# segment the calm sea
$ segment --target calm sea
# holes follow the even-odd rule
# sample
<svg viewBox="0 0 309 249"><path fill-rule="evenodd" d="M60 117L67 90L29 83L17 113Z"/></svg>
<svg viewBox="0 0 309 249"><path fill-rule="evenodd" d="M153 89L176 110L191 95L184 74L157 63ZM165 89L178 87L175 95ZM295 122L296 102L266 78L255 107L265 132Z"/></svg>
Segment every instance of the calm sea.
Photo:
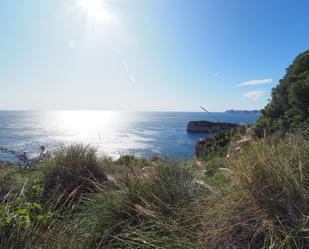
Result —
<svg viewBox="0 0 309 249"><path fill-rule="evenodd" d="M205 112L130 112L108 111L65 111L43 112L17 111L0 111L0 146L20 152L26 152L31 155L38 153L40 146L44 145L50 150L61 144L68 145L66 144L79 143L90 144L96 147L100 153L114 157L119 157L119 155L126 153L134 153L138 156L150 156L155 155L166 156L174 158L187 158L193 156L194 148L194 143L200 138L208 138L209 134L191 134L186 132L186 125L191 120L199 120L220 121L247 124L254 122L258 116L257 114L243 114L213 113L209 114ZM0 153L0 160L11 160L7 154Z"/></svg>

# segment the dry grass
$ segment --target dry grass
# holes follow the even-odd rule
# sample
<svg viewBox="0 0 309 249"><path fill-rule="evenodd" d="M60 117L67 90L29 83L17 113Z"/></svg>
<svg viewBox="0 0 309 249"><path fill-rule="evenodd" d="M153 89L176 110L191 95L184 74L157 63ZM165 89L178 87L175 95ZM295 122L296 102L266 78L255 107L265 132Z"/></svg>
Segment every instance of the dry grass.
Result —
<svg viewBox="0 0 309 249"><path fill-rule="evenodd" d="M280 248L280 243L284 243L284 248L306 248L308 241L309 233L305 234L309 225L306 221L309 214L309 191L308 187L309 179L309 145L308 141L299 136L289 135L287 137L278 139L268 138L252 143L243 149L238 156L231 160L231 168L240 186L244 187L252 197L257 205L265 211L272 223L270 231L275 238L267 238L275 241L267 242L267 244L272 244L272 248Z"/></svg>
<svg viewBox="0 0 309 249"><path fill-rule="evenodd" d="M166 248L196 248L195 233L198 229L198 216L193 207L189 206L194 200L194 196L186 185L184 179L184 172L182 168L171 164L164 165L157 165L151 172L145 173L132 173L129 166L127 173L117 179L120 185L120 189L113 189L103 186L100 192L89 196L83 200L79 207L79 211L68 216L65 220L54 227L49 240L47 248Z"/></svg>
<svg viewBox="0 0 309 249"><path fill-rule="evenodd" d="M66 147L61 147L56 151L54 153L52 158L47 160L42 167L44 190L42 198L45 202L51 201L58 206L60 205L70 207L75 203L76 203L82 194L89 193L97 189L97 185L101 182L107 181L107 178L103 171L103 168L97 156L96 151L93 147L76 144Z"/></svg>
<svg viewBox="0 0 309 249"><path fill-rule="evenodd" d="M178 248L241 249L250 248L254 249L269 248L275 249L284 248L308 248L309 204L308 200L309 174L309 142L301 137L290 135L285 138L268 138L246 144L239 153L227 160L223 159L213 160L201 165L197 168L195 162L185 161L174 163L158 159L137 159L127 156L115 161L108 158L98 158L92 147L78 146L62 148L38 170L41 174L35 173L44 188L43 196L30 200L26 194L17 206L6 204L5 209L12 213L31 202L42 202L44 208L39 210L41 215L48 217L48 210L53 212L53 220L47 227L30 222L29 226L13 226L9 223L5 225L6 232L1 235L5 239L7 232L11 234L10 239L1 248L79 249L90 248ZM102 173L102 169L115 177L116 183L111 185L97 181ZM223 171L217 170L223 165L233 172L230 176L225 176ZM60 201L63 205L69 200L75 206L67 205L63 212L62 206L57 205ZM46 207L46 193L49 193L50 206ZM76 190L82 190L72 197ZM199 186L195 188L193 182Z"/></svg>

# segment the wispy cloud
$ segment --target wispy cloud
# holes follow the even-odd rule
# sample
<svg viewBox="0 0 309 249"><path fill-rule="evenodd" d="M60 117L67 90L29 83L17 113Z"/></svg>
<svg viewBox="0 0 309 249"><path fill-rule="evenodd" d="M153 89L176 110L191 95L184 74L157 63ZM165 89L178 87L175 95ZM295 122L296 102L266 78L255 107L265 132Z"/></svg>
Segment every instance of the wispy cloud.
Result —
<svg viewBox="0 0 309 249"><path fill-rule="evenodd" d="M136 80L135 79L135 78L131 72L128 65L125 61L122 61L122 64L128 76L128 77L133 84Z"/></svg>
<svg viewBox="0 0 309 249"><path fill-rule="evenodd" d="M258 99L264 95L265 95L265 91L249 91L251 92L247 92L243 94L243 97L248 98L254 101L258 100Z"/></svg>
<svg viewBox="0 0 309 249"><path fill-rule="evenodd" d="M269 84L273 82L273 80L271 79L260 79L258 80L252 80L244 82L240 84L236 85L236 87L248 86L252 86L265 84Z"/></svg>

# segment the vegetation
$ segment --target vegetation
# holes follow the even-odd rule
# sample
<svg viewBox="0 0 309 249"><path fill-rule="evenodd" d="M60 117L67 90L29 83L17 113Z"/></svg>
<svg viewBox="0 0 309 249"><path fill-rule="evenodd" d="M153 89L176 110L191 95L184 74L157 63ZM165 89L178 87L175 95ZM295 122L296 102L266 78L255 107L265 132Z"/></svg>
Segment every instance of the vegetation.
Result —
<svg viewBox="0 0 309 249"><path fill-rule="evenodd" d="M123 155L117 160L98 156L95 149L90 146L74 145L60 148L51 154L47 154L34 161L21 167L0 163L0 249L73 249L102 248L106 249L119 248L173 248L246 249L278 248L299 249L309 248L309 142L306 136L308 129L308 74L309 52L307 51L296 58L293 65L287 70L287 75L273 91L273 98L263 111L263 115L256 125L274 133L281 131L280 136L273 135L264 137L254 136L249 140L249 132L242 129L223 134L216 134L213 139L205 144L204 152L198 160L191 160L174 162L157 158L137 158L132 155Z"/></svg>
<svg viewBox="0 0 309 249"><path fill-rule="evenodd" d="M116 161L106 158L99 159L92 147L79 145L62 148L32 171L21 169L10 173L13 182L22 174L26 182L15 186L15 190L2 192L0 241L1 248L304 248L308 247L309 225L308 219L309 207L309 142L303 138L292 134L280 139L266 138L252 142L231 158L217 157L198 165L193 161L172 162L155 159L138 159L126 156ZM99 181L94 174L103 170L106 175L116 171L113 181ZM60 200L70 199L73 191L79 192L74 198L74 206ZM46 191L53 194L46 198ZM60 188L63 195L59 198ZM27 171L27 175L19 171Z"/></svg>
<svg viewBox="0 0 309 249"><path fill-rule="evenodd" d="M44 191L42 197L46 201L51 201L55 204L59 205L72 206L79 198L81 194L96 191L98 183L107 181L107 177L105 175L97 157L95 149L89 146L75 145L74 146L62 147L55 152L53 157L44 164L42 166L43 175L42 178Z"/></svg>
<svg viewBox="0 0 309 249"><path fill-rule="evenodd" d="M268 105L262 110L262 118L257 122L258 126L265 128L272 133L276 131L280 131L284 132L289 131L300 131L308 135L309 133L309 49L296 57L292 65L290 65L286 71L286 75L280 81L278 85L272 90L272 98Z"/></svg>

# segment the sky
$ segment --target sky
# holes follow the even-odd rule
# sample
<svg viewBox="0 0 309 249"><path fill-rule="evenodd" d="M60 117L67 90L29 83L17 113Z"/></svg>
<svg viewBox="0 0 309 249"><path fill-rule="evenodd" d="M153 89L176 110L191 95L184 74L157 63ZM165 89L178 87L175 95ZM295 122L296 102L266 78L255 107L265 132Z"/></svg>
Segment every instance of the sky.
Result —
<svg viewBox="0 0 309 249"><path fill-rule="evenodd" d="M200 105L210 111L223 111L227 109L259 109L264 107L271 95L271 90L283 76L286 68L290 65L297 54L309 48L309 1L304 0L134 0L0 0L0 110L112 110L147 111L200 111Z"/></svg>

